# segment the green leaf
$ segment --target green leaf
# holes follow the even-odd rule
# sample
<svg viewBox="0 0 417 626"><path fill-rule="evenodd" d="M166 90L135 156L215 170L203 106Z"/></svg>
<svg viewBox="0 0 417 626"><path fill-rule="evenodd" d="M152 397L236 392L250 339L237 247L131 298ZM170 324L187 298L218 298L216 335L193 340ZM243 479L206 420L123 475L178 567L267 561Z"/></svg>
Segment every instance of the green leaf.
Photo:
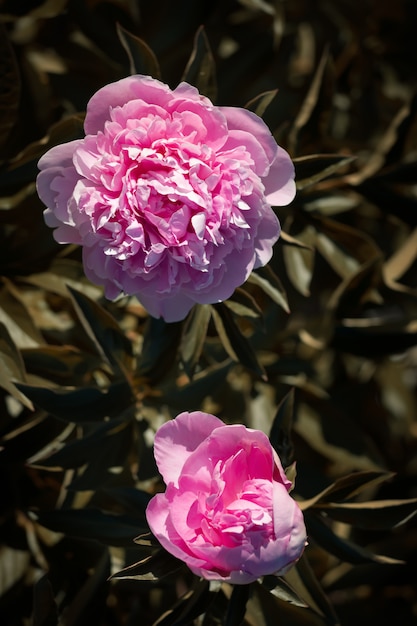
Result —
<svg viewBox="0 0 417 626"><path fill-rule="evenodd" d="M245 108L251 110L261 118L270 104L274 99L278 93L278 89L266 91L256 96L246 103Z"/></svg>
<svg viewBox="0 0 417 626"><path fill-rule="evenodd" d="M287 313L290 313L287 296L280 280L269 266L265 266L264 268L260 268L252 272L247 281L248 283L253 284L259 287L276 303Z"/></svg>
<svg viewBox="0 0 417 626"><path fill-rule="evenodd" d="M291 433L294 410L294 388L292 388L283 399L278 407L275 417L273 421L269 436L272 445L277 452L284 467L290 466L293 461L294 450Z"/></svg>
<svg viewBox="0 0 417 626"><path fill-rule="evenodd" d="M106 361L113 365L123 373L130 370L133 362L133 355L132 346L130 342L121 330L119 325L113 317L97 303L92 300L84 294L69 287L68 287L76 312L86 332L96 347L98 353Z"/></svg>
<svg viewBox="0 0 417 626"><path fill-rule="evenodd" d="M281 600L295 605L300 607L307 608L308 604L303 600L300 597L292 587L280 576L269 575L263 577L261 584L274 596Z"/></svg>
<svg viewBox="0 0 417 626"><path fill-rule="evenodd" d="M237 288L229 299L225 300L224 303L236 316L243 317L253 320L262 317L262 310L252 296L242 288Z"/></svg>
<svg viewBox="0 0 417 626"><path fill-rule="evenodd" d="M21 352L26 369L28 373L45 379L64 386L77 386L90 385L93 380L93 373L102 367L102 361L99 356L83 352L71 346L62 346L47 345L36 348L23 349Z"/></svg>
<svg viewBox="0 0 417 626"><path fill-rule="evenodd" d="M51 511L30 512L30 517L41 525L53 531L63 533L68 536L77 537L98 541L106 545L132 547L134 538L138 532L147 532L146 525L135 517L123 515L113 515L109 513L105 513L98 509L60 509Z"/></svg>
<svg viewBox="0 0 417 626"><path fill-rule="evenodd" d="M388 480L392 479L395 475L394 473L377 470L369 470L365 471L360 471L349 474L338 479L322 491L315 496L299 503L303 510L319 504L319 505L331 502L337 502L352 498L366 489L372 488Z"/></svg>
<svg viewBox="0 0 417 626"><path fill-rule="evenodd" d="M16 386L12 380L26 380L26 374L23 360L21 355L14 343L5 325L0 322L0 386L16 399L29 409L34 410L32 402Z"/></svg>
<svg viewBox="0 0 417 626"><path fill-rule="evenodd" d="M294 571L296 571L299 576L302 583L317 609L322 612L327 619L329 624L334 624L335 626L339 624L339 620L331 603L324 591L322 586L317 578L315 573L309 562L306 551L304 553L295 566Z"/></svg>
<svg viewBox="0 0 417 626"><path fill-rule="evenodd" d="M355 156L345 156L337 154L313 154L293 159L296 172L296 186L298 191L303 190L334 174L339 170L346 167L355 160Z"/></svg>
<svg viewBox="0 0 417 626"><path fill-rule="evenodd" d="M58 614L52 586L46 574L39 578L33 587L33 603L32 626L58 626Z"/></svg>
<svg viewBox="0 0 417 626"><path fill-rule="evenodd" d="M349 524L361 528L377 530L389 530L407 521L417 513L417 498L405 500L387 500L365 501L350 503L337 503L329 502L316 504L314 508L321 511L334 520Z"/></svg>
<svg viewBox="0 0 417 626"><path fill-rule="evenodd" d="M325 77L329 67L329 51L327 46L322 55L314 76L306 95L298 112L294 119L291 130L288 135L288 146L290 154L295 154L301 129L307 125L317 107L321 93L324 89L326 85Z"/></svg>
<svg viewBox="0 0 417 626"><path fill-rule="evenodd" d="M264 380L266 380L266 373L263 367L258 360L255 352L248 340L241 332L231 312L223 302L212 306L213 320L220 338L229 356L246 367Z"/></svg>
<svg viewBox="0 0 417 626"><path fill-rule="evenodd" d="M179 349L179 354L186 374L192 379L202 352L207 333L209 322L211 318L211 310L209 305L204 305L197 304L193 308L190 314L187 318L184 324L184 328Z"/></svg>
<svg viewBox="0 0 417 626"><path fill-rule="evenodd" d="M224 626L240 626L243 622L246 611L246 607L249 597L250 585L246 584L247 585L233 585L232 592L229 602L227 611L224 622Z"/></svg>
<svg viewBox="0 0 417 626"><path fill-rule="evenodd" d="M119 38L128 56L130 64L130 72L132 75L139 74L151 76L157 79L161 79L161 73L158 61L156 56L149 46L140 38L134 35L128 31L119 24L117 24L116 27Z"/></svg>
<svg viewBox="0 0 417 626"><path fill-rule="evenodd" d="M154 623L154 626L170 626L175 624L175 626L185 626L193 623L195 619L207 611L216 595L216 593L210 590L210 585L208 580L200 580L183 596L165 613Z"/></svg>
<svg viewBox="0 0 417 626"><path fill-rule="evenodd" d="M183 326L183 322L166 323L162 318L157 319L149 317L146 323L143 340L142 350L138 366L138 375L147 379L151 385L155 384L159 381L169 372L176 362L178 349L181 341Z"/></svg>
<svg viewBox="0 0 417 626"><path fill-rule="evenodd" d="M128 456L132 441L132 423L120 420L116 422L112 421L101 426L91 433L86 435L79 439L74 439L68 442L59 450L43 458L38 456L31 464L37 467L57 469L74 469L87 466L81 475L77 476L69 486L73 490L96 490L110 479L109 470L124 465Z"/></svg>
<svg viewBox="0 0 417 626"><path fill-rule="evenodd" d="M196 407L201 405L204 399L210 394L212 389L216 389L223 384L232 365L231 359L226 360L207 368L196 374L190 383L180 387L174 386L164 389L164 399L168 406L179 411L189 411L192 406Z"/></svg>
<svg viewBox="0 0 417 626"><path fill-rule="evenodd" d="M216 102L217 90L215 64L212 52L203 26L201 26L196 33L195 37L193 50L184 72L182 80L196 87L200 93L208 97L212 102Z"/></svg>
<svg viewBox="0 0 417 626"><path fill-rule="evenodd" d="M81 423L97 422L107 417L113 418L119 415L133 404L134 400L129 385L123 380L112 384L105 390L94 387L83 387L75 390L62 388L53 389L31 386L19 383L18 387L35 405L61 420L68 422Z"/></svg>
<svg viewBox="0 0 417 626"><path fill-rule="evenodd" d="M38 173L37 163L39 159L47 150L57 145L84 137L83 125L84 115L80 113L69 116L51 126L46 136L30 144L11 160L7 169L0 173L0 187L7 188L17 183L21 185L26 184L32 184Z"/></svg>
<svg viewBox="0 0 417 626"><path fill-rule="evenodd" d="M126 567L111 576L112 579L127 579L152 581L154 582L173 574L178 574L179 571L185 567L183 562L175 558L163 549L161 549L140 561Z"/></svg>
<svg viewBox="0 0 417 626"><path fill-rule="evenodd" d="M259 626L271 626L277 623L277 616L279 616L279 626L330 626L328 621L320 614L310 607L301 606L297 603L289 602L286 598L282 599L269 591L262 585L255 583L253 587L254 592L247 605L247 615L246 619L249 624L255 624Z"/></svg>
<svg viewBox="0 0 417 626"><path fill-rule="evenodd" d="M0 26L0 123L0 147L3 148L17 120L21 85L20 76L14 52L9 40L7 32L2 23Z"/></svg>
<svg viewBox="0 0 417 626"><path fill-rule="evenodd" d="M389 557L375 554L369 550L358 545L351 541L337 535L324 521L321 515L312 514L310 511L305 511L304 515L308 534L312 538L324 549L331 554L343 561L357 565L368 563L393 564L398 564L403 562Z"/></svg>
<svg viewBox="0 0 417 626"><path fill-rule="evenodd" d="M288 277L294 286L300 293L306 297L310 295L310 286L313 275L315 256L314 246L316 235L315 229L311 226L307 226L303 231L297 234L297 242L304 244L303 247L295 245L284 245L282 249L283 256Z"/></svg>

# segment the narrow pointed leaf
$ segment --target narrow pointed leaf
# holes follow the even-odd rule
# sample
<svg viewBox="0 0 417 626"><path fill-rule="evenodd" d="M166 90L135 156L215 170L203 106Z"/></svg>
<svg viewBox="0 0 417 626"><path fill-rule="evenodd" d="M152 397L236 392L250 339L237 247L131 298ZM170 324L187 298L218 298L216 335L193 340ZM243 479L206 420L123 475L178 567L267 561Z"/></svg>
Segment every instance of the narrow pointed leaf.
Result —
<svg viewBox="0 0 417 626"><path fill-rule="evenodd" d="M128 31L119 24L116 25L117 33L122 44L127 54L130 64L130 72L132 75L137 74L149 75L157 79L161 79L161 73L158 61L156 56L149 46L140 38L134 35Z"/></svg>
<svg viewBox="0 0 417 626"><path fill-rule="evenodd" d="M157 581L169 575L176 573L184 567L184 563L174 557L164 550L160 549L155 553L145 558L138 562L126 567L111 576L114 579L131 579L138 580Z"/></svg>
<svg viewBox="0 0 417 626"><path fill-rule="evenodd" d="M269 437L272 445L278 453L284 467L290 466L293 461L294 450L291 433L294 410L294 388L292 388L283 399L279 406L270 431Z"/></svg>
<svg viewBox="0 0 417 626"><path fill-rule="evenodd" d="M203 25L198 30L195 37L193 50L190 58L188 62L182 79L198 88L199 92L208 97L211 101L215 102L217 94L215 63L208 40Z"/></svg>
<svg viewBox="0 0 417 626"><path fill-rule="evenodd" d="M385 564L398 564L402 561L385 556L375 554L369 550L358 545L351 541L336 535L334 531L327 525L319 515L315 515L309 512L305 512L305 519L308 533L321 547L334 556L343 561L354 564L376 563Z"/></svg>

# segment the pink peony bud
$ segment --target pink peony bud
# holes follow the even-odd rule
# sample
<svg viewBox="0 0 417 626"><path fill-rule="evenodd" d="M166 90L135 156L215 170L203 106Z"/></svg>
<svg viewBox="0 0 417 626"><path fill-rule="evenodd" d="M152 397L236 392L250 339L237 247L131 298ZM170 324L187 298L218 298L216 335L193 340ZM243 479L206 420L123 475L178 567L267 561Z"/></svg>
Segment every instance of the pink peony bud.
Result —
<svg viewBox="0 0 417 626"><path fill-rule="evenodd" d="M215 416L197 411L178 415L176 419L166 423L156 432L154 449L156 462L167 487L166 492L155 495L147 506L146 516L152 532L166 550L185 563L197 575L210 580L221 580L236 584L249 583L266 574L282 574L300 558L306 545L306 531L301 510L296 502L289 494L291 483L286 477L281 464L266 435L260 431L248 429L242 425L225 425Z"/></svg>

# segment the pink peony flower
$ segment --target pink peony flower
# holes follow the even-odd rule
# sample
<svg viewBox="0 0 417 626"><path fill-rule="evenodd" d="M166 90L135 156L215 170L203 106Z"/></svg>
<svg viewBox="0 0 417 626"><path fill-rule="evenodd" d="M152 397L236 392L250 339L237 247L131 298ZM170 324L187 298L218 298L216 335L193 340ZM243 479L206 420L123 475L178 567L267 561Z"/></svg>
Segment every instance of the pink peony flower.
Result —
<svg viewBox="0 0 417 626"><path fill-rule="evenodd" d="M192 413L182 413L159 429L155 437L154 453L159 470L167 486L166 492L155 495L148 504L146 515L150 528L164 548L187 565L197 575L209 579L226 581L235 584L249 583L266 574L282 574L300 558L306 544L306 531L301 510L289 493L291 483L286 477L280 462L266 435L259 431L248 429L242 425L224 425L222 421L212 415L197 411Z"/></svg>
<svg viewBox="0 0 417 626"><path fill-rule="evenodd" d="M279 237L279 223L270 205L286 205L293 199L295 192L293 165L287 153L277 145L265 123L252 112L240 108L216 107L192 86L182 82L174 91L161 82L148 76L135 75L103 87L89 100L85 122L85 138L53 147L40 159L37 185L39 196L46 206L45 221L51 227L58 242L80 244L83 248L83 261L86 274L91 281L104 286L106 298L113 299L122 293L136 296L152 316L174 321L183 319L195 303L213 303L226 299L246 280L253 269L266 264L271 258L273 245Z"/></svg>

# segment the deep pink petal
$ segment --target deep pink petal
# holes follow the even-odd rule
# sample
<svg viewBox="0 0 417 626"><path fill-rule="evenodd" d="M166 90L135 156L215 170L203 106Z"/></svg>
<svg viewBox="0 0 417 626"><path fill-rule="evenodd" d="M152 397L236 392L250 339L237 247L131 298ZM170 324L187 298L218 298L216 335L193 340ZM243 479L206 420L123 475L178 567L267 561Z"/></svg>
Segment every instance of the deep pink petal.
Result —
<svg viewBox="0 0 417 626"><path fill-rule="evenodd" d="M154 453L156 462L159 470L166 484L172 483L177 484L179 476L185 463L195 449L217 428L223 424L218 418L210 414L205 413L198 411L190 413L186 412L179 414L175 419L165 423L160 427L155 436L154 447Z"/></svg>

